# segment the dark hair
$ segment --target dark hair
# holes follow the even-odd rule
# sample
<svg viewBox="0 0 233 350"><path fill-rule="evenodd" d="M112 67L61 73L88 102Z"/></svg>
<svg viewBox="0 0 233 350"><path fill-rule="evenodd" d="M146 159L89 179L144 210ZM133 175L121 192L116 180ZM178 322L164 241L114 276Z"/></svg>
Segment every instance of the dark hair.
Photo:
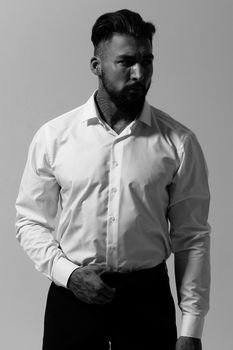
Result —
<svg viewBox="0 0 233 350"><path fill-rule="evenodd" d="M153 35L156 31L155 26L149 22L145 22L139 14L135 12L126 9L118 10L120 11L106 13L100 16L96 21L92 29L91 39L93 43L95 50L100 42L107 41L116 33L128 34L133 36L136 38L148 38L152 44L152 39Z"/></svg>

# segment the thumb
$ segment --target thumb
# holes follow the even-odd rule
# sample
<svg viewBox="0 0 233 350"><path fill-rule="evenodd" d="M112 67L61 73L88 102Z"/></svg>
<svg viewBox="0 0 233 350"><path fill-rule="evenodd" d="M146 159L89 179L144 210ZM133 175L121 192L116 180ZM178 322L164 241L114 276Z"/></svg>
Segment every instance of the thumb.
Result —
<svg viewBox="0 0 233 350"><path fill-rule="evenodd" d="M109 272L110 270L110 268L108 266L104 265L94 265L94 271L99 275L103 274L105 272Z"/></svg>

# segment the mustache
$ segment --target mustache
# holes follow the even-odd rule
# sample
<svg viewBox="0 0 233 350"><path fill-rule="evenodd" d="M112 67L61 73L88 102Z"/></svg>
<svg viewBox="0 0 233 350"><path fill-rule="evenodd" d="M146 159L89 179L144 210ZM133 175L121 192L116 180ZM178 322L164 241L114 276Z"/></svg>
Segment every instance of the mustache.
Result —
<svg viewBox="0 0 233 350"><path fill-rule="evenodd" d="M126 86L125 85L124 92L127 92L131 90L140 91L144 93L148 92L147 91L146 86L141 83L133 83L135 84L131 84Z"/></svg>
<svg viewBox="0 0 233 350"><path fill-rule="evenodd" d="M137 82L138 83L131 84L126 86L125 89L135 89L133 88L138 89L146 89L144 84Z"/></svg>

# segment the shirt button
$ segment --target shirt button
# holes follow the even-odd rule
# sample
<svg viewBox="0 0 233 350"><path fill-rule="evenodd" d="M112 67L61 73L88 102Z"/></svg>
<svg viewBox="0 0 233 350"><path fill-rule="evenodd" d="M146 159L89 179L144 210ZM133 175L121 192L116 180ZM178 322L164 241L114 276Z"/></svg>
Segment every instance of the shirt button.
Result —
<svg viewBox="0 0 233 350"><path fill-rule="evenodd" d="M117 161L113 161L112 164L113 169L114 168L118 166L118 162Z"/></svg>
<svg viewBox="0 0 233 350"><path fill-rule="evenodd" d="M112 215L109 219L110 223L114 223L116 220L117 219L113 216Z"/></svg>
<svg viewBox="0 0 233 350"><path fill-rule="evenodd" d="M117 192L117 188L113 187L115 188L112 188L111 193L114 194Z"/></svg>

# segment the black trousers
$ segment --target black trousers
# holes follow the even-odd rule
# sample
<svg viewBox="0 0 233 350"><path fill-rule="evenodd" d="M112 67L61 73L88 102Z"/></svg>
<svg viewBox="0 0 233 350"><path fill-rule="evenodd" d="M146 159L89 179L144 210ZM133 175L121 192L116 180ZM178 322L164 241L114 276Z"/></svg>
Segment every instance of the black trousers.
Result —
<svg viewBox="0 0 233 350"><path fill-rule="evenodd" d="M103 280L110 286L116 288L116 294L112 302L104 305L87 304L77 299L70 290L60 287L52 283L49 290L45 314L43 346L43 350L108 350L111 342L111 350L175 350L175 345L177 337L175 319L175 309L173 300L170 289L166 265L163 263L152 269L142 270L137 272L121 274L119 273L102 275Z"/></svg>

